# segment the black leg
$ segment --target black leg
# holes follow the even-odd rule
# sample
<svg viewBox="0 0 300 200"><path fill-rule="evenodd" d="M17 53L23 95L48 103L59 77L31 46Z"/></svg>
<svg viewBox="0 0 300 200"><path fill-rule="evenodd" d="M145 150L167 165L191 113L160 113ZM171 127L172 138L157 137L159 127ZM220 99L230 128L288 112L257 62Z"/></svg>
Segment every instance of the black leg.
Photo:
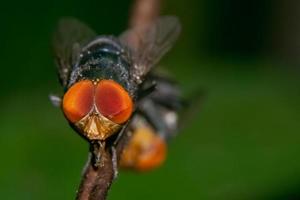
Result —
<svg viewBox="0 0 300 200"><path fill-rule="evenodd" d="M147 99L148 100L144 100L139 107L139 110L142 115L143 116L144 116L147 121L162 137L167 138L168 136L168 128L165 123L163 117L159 111L159 110L151 100Z"/></svg>
<svg viewBox="0 0 300 200"><path fill-rule="evenodd" d="M141 87L143 88L138 95L138 101L148 96L155 91L156 87L156 85L157 85L155 81L151 81L151 82L144 85Z"/></svg>
<svg viewBox="0 0 300 200"><path fill-rule="evenodd" d="M103 142L96 140L97 141L92 141L91 144L92 159L94 167L99 167L101 164L101 157L103 153L105 150L105 142Z"/></svg>

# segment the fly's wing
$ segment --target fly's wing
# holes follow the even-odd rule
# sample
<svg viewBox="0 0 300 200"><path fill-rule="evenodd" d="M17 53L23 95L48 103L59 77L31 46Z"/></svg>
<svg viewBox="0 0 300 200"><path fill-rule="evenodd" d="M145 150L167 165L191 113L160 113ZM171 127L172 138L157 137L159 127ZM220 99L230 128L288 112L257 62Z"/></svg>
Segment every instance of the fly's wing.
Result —
<svg viewBox="0 0 300 200"><path fill-rule="evenodd" d="M87 26L81 22L76 19L72 18L63 18L58 24L58 26L53 38L53 47L55 58L58 68L58 72L60 81L64 88L67 86L68 79L72 69L74 62L79 55L79 52L82 46L83 45L96 36L95 32Z"/></svg>
<svg viewBox="0 0 300 200"><path fill-rule="evenodd" d="M144 27L134 27L124 32L119 38L122 44L128 47L131 51L132 57L134 64L131 72L133 76L138 83L141 83L146 75L152 68L172 46L178 37L180 32L181 28L180 24L177 18L173 16L165 16L160 18L152 24Z"/></svg>

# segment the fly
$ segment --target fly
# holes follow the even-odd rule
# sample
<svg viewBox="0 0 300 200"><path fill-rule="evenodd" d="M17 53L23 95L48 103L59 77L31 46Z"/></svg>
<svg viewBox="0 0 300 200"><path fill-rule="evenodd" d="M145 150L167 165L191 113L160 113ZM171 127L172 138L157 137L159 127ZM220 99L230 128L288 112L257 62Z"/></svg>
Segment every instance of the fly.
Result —
<svg viewBox="0 0 300 200"><path fill-rule="evenodd" d="M110 36L99 36L87 26L78 20L71 18L61 20L54 35L53 45L55 58L58 68L58 74L60 82L64 90L63 97L51 96L53 103L61 107L65 117L73 129L91 144L93 151L94 165L98 166L101 160L101 154L108 146L112 148L116 141L123 132L127 126L133 126L135 122L132 120L141 113L156 127L160 128L166 126L166 121L158 116L150 109L157 109L145 104L144 100L155 88L160 86L160 82L154 83L157 79L153 77L152 69L166 52L170 49L178 37L180 30L180 25L177 18L172 16L166 16L160 18L151 25L144 27L145 32L135 28L127 30L118 37ZM138 42L132 42L131 36L138 38ZM165 99L164 101L173 101ZM151 104L152 100L147 102Z"/></svg>
<svg viewBox="0 0 300 200"><path fill-rule="evenodd" d="M152 72L148 79L156 82L156 89L144 99L140 100L138 107L139 113L134 115L130 124L130 128L132 132L132 136L124 150L120 162L120 167L124 169L128 169L141 172L152 170L161 166L164 162L167 156L167 144L172 137L176 135L180 127L178 122L183 122L178 120L178 113L183 111L184 106L186 112L186 104L183 100L179 87L174 81L164 76L160 76L156 75Z"/></svg>

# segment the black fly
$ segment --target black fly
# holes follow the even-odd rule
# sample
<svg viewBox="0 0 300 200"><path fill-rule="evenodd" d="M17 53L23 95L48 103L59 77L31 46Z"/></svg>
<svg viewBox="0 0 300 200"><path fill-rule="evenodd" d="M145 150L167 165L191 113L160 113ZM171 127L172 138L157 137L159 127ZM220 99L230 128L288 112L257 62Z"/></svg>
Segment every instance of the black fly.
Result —
<svg viewBox="0 0 300 200"><path fill-rule="evenodd" d="M173 45L180 33L180 25L177 18L172 16L166 16L160 18L152 24L141 29L133 28L126 31L118 37L110 36L98 36L94 31L78 20L71 18L61 20L54 36L53 45L60 83L64 89L64 97L50 96L53 103L61 107L68 122L81 136L90 142L93 149L94 165L99 165L101 158L101 153L106 147L113 148L116 141L108 144L108 140L116 140L118 134L122 134L125 126L136 127L137 121L143 120L165 139L174 133L177 127L177 111L180 106L180 95L178 89L168 80L155 74L152 70L161 58ZM134 36L135 41L131 40Z"/></svg>

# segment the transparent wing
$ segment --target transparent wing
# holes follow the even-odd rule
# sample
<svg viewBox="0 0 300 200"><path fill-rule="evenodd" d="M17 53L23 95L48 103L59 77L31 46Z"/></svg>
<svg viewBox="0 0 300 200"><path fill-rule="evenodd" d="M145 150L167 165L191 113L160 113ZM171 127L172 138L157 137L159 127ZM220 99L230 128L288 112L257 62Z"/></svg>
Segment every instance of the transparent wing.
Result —
<svg viewBox="0 0 300 200"><path fill-rule="evenodd" d="M165 16L158 19L157 21L150 25L142 27L135 27L124 32L119 38L122 44L128 47L131 51L134 63L135 66L131 69L133 74L136 79L142 79L172 46L178 37L180 32L181 28L180 24L177 18L173 16Z"/></svg>
<svg viewBox="0 0 300 200"><path fill-rule="evenodd" d="M96 33L87 26L78 20L74 18L63 18L58 24L58 26L53 38L53 48L55 56L56 62L58 66L59 80L60 78L61 83L64 87L67 85L67 81L70 73L73 62L78 55L81 47L90 40L96 36Z"/></svg>

